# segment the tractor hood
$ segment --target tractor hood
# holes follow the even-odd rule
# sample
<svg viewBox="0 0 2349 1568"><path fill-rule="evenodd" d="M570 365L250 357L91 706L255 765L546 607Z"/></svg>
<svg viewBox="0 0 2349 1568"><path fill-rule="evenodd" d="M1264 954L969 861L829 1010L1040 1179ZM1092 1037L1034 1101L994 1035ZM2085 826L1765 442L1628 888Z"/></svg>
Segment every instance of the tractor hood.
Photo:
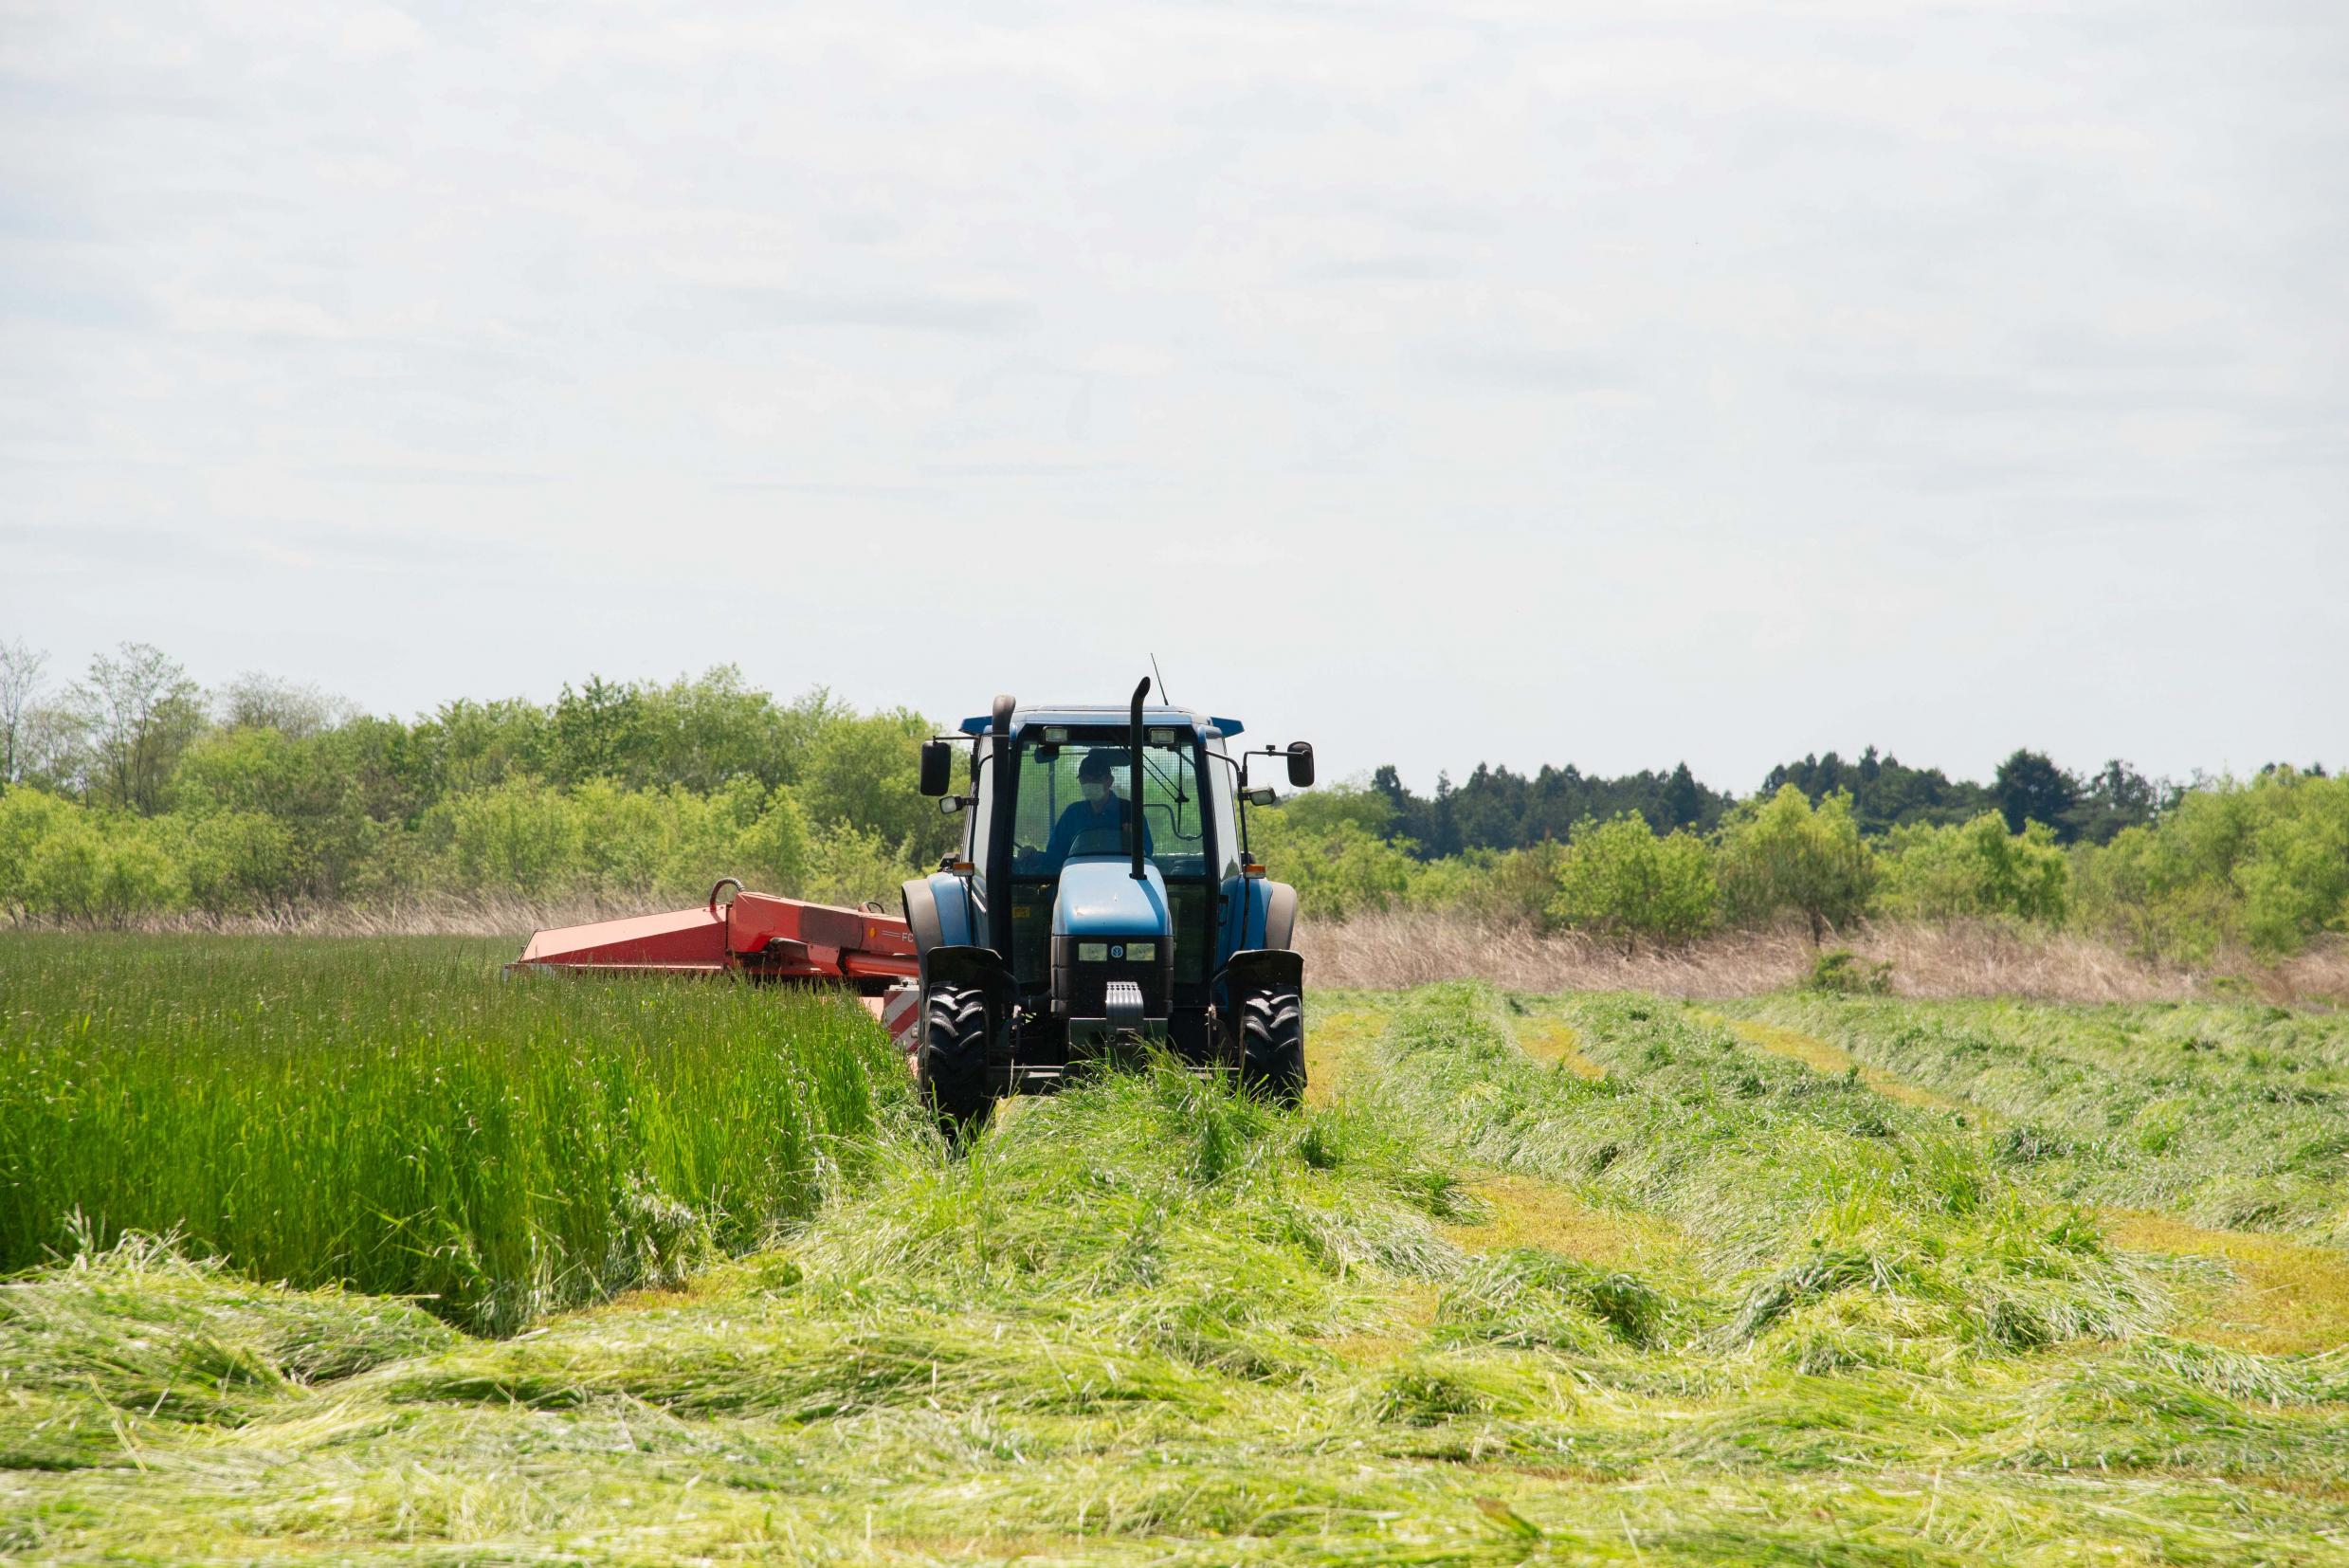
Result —
<svg viewBox="0 0 2349 1568"><path fill-rule="evenodd" d="M1072 858L1063 866L1051 930L1055 937L1165 937L1171 931L1165 884L1156 866L1145 863L1143 880L1133 879L1127 858L1122 856Z"/></svg>

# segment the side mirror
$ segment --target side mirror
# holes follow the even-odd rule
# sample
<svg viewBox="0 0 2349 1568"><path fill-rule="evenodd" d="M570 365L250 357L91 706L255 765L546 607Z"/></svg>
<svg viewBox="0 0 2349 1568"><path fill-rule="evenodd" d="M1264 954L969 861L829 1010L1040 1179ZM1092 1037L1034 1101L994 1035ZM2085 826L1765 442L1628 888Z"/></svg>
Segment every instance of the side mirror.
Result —
<svg viewBox="0 0 2349 1568"><path fill-rule="evenodd" d="M1244 793L1244 797L1250 805L1261 808L1269 808L1275 806L1278 800L1277 792L1268 786L1247 789Z"/></svg>
<svg viewBox="0 0 2349 1568"><path fill-rule="evenodd" d="M946 795L951 786L952 750L949 742L936 739L926 742L920 749L919 792L925 796L935 797Z"/></svg>
<svg viewBox="0 0 2349 1568"><path fill-rule="evenodd" d="M1311 787L1315 779L1315 765L1313 748L1309 742L1292 741L1286 748L1288 780L1293 787L1301 789Z"/></svg>

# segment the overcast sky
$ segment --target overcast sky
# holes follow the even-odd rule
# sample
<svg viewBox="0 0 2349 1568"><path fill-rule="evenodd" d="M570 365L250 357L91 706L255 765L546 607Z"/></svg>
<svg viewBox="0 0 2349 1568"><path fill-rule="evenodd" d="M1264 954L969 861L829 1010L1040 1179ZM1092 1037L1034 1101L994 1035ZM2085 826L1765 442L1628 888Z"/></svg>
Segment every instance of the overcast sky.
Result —
<svg viewBox="0 0 2349 1568"><path fill-rule="evenodd" d="M1868 743L1978 776L2019 743L2085 768L2118 754L2158 773L2349 757L2349 8L2337 0L1889 3L828 5L82 4L0 5L0 632L48 649L64 674L120 639L155 642L209 683L253 668L316 682L381 712L736 662L757 684L959 716L993 695L1120 700L1156 652L1177 700L1316 742L1336 775L1394 760L1416 786L1480 760L1693 768L1741 792L1785 756Z"/></svg>

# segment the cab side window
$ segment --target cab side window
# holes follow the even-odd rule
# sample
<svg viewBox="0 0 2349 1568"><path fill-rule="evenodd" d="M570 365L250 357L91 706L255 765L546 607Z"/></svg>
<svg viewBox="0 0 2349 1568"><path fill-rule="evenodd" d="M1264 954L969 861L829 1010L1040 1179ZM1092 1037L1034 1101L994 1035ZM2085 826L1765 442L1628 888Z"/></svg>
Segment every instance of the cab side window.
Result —
<svg viewBox="0 0 2349 1568"><path fill-rule="evenodd" d="M1239 842L1236 816L1236 768L1228 761L1220 742L1210 742L1208 780L1212 805L1217 881L1228 880L1240 875Z"/></svg>

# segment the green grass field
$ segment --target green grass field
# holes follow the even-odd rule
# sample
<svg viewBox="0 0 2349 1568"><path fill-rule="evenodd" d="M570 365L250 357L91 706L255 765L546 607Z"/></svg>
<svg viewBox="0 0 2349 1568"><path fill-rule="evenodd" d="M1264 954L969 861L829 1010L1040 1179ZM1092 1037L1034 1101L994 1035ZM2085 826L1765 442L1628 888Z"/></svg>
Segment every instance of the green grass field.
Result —
<svg viewBox="0 0 2349 1568"><path fill-rule="evenodd" d="M759 1244L814 1209L843 1146L902 1099L901 1067L851 1001L726 986L498 975L507 942L108 939L0 936L0 1270L25 1268L81 1238L103 1248L126 1230L180 1234L193 1252L225 1256L262 1278L419 1297L453 1323L511 1333L547 1310L678 1278L697 1260Z"/></svg>
<svg viewBox="0 0 2349 1568"><path fill-rule="evenodd" d="M0 1553L32 1560L419 1561L1041 1560L1680 1563L2311 1562L2349 1560L2349 1171L2321 1115L2349 1044L2349 1017L2236 1009L2064 1009L1778 998L1708 1006L1626 995L1516 996L1470 986L1311 998L1314 1093L1302 1112L1268 1111L1173 1073L1131 1073L1006 1108L968 1152L950 1154L918 1123L862 1016L756 994L497 986L479 951L61 946L0 954L9 1017L0 1089L13 1108L67 1064L90 1103L143 1106L172 1137L108 1192L126 1224L168 1224L174 1200L217 1201L234 1118L157 1108L182 1086L264 1121L299 1079L250 1066L289 1051L387 1128L442 1122L339 1057L380 1057L392 1019L429 1019L443 1067L477 1052L572 1113L617 1081L664 1084L672 1121L717 1118L690 1160L604 1127L588 1175L566 1185L734 1216L682 1253L683 1283L537 1315L525 1332L490 1339L383 1292L272 1286L133 1235L0 1285ZM50 1114L51 1162L9 1121L11 1217L107 1176L102 1139L148 1124L118 1109L88 1129ZM764 1128L734 1097L804 1107L763 1204L723 1200ZM318 1163L246 1166L287 1212L351 1202L365 1182ZM508 1168L500 1158L441 1191L534 1214L552 1164ZM281 1029L226 1030L254 988L310 1000ZM756 1087L762 1077L832 1071L865 1086L840 1099ZM106 1025L72 1023L100 975L141 997ZM253 1233L288 1248L333 1226L291 1220ZM556 1271L591 1294L621 1276Z"/></svg>

